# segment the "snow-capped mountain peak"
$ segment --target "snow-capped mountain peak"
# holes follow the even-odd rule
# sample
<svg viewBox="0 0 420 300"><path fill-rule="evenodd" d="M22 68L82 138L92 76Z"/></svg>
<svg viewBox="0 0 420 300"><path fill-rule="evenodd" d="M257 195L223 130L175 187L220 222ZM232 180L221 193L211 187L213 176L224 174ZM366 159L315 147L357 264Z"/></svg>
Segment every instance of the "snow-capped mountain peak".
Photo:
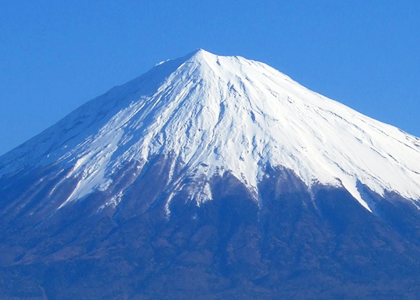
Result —
<svg viewBox="0 0 420 300"><path fill-rule="evenodd" d="M391 190L407 199L420 200L420 140L393 127L371 119L337 102L310 91L276 70L264 64L239 57L222 57L200 49L182 58L163 62L144 75L110 91L84 105L44 132L0 158L0 178L28 170L53 165L69 171L65 178L78 180L74 189L61 206L97 191L107 191L113 183L113 176L130 163L136 163L138 171L134 176L140 176L142 169L150 158L157 155L163 155L172 159L168 182L175 190L181 182L176 169L178 164L183 167L183 175L201 179L199 201L211 200L211 193L205 183L215 175L229 172L241 181L258 197L258 184L268 166L290 169L310 188L314 183L344 187L368 210L372 209L358 188L361 183L380 195ZM123 195L125 190L119 190L115 197Z"/></svg>

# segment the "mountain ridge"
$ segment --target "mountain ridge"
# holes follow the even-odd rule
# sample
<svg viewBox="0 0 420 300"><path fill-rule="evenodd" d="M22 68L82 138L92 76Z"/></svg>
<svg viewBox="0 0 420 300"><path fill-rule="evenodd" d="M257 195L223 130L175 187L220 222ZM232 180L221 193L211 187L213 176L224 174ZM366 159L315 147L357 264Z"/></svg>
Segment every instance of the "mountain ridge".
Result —
<svg viewBox="0 0 420 300"><path fill-rule="evenodd" d="M366 185L378 194L394 191L406 198L416 200L420 199L420 140L393 127L368 118L341 104L310 91L274 69L264 64L239 57L221 57L199 49L179 59L165 61L138 78L115 88L84 105L26 144L0 157L0 177L21 169L30 161L39 161L44 165L67 163L74 169L66 178L82 175L82 179L65 203L82 198L96 190L106 190L111 183L109 176L125 162L134 160L146 162L150 155L174 152L182 163L189 165L191 169L198 168L209 178L216 172L230 171L256 193L257 182L261 179L264 165L282 166L292 170L310 187L314 183L345 187L366 209L372 211L357 187L359 182ZM20 156L26 157L26 161L19 163Z"/></svg>
<svg viewBox="0 0 420 300"><path fill-rule="evenodd" d="M90 101L36 137L0 158L0 298L7 300L79 300L226 299L393 299L397 298L418 299L420 294L420 213L418 201L419 139L396 128L371 119L337 102L310 91L267 65L237 57L222 57L200 50L179 59L163 62L149 72Z"/></svg>

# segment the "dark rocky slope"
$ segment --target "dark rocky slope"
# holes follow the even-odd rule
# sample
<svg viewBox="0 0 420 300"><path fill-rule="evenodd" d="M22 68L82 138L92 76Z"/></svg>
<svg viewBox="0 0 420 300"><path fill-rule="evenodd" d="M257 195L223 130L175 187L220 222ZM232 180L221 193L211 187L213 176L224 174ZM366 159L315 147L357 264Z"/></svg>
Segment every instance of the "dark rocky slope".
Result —
<svg viewBox="0 0 420 300"><path fill-rule="evenodd" d="M193 179L172 199L170 218L164 212L167 164L162 158L157 160L135 181L117 209L98 212L96 202L107 196L100 193L91 194L87 199L69 204L47 218L43 213L47 208L39 208L39 215L29 216L18 210L16 201L3 202L2 213L0 288L1 299L256 299L300 298L305 299L329 299L374 298L378 299L415 298L419 295L420 255L418 227L420 214L407 202L392 195L384 200L370 191L371 197L376 197L376 215L367 211L345 190L318 185L310 190L291 171L267 168L267 174L259 185L259 203L239 180L232 176L214 177L210 183L214 200L205 202L200 206L190 199L188 184L198 184ZM16 191L22 204L25 197L31 197L30 205L35 205L45 192L40 189L37 194L28 195L27 191ZM10 195L14 188L12 184L3 194Z"/></svg>

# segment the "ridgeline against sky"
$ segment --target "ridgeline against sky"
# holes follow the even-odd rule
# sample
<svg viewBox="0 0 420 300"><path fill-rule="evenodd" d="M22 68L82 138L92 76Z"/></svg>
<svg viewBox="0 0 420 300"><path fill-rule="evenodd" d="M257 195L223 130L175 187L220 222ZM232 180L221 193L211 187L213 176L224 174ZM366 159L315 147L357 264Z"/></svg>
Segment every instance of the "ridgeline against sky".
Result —
<svg viewBox="0 0 420 300"><path fill-rule="evenodd" d="M62 300L121 299L133 300L296 299L418 299L420 294L420 139L401 130L368 117L308 89L268 65L236 56L217 56L201 49L181 58L160 63L148 72L89 101L52 126L0 158L0 299L58 299Z"/></svg>
<svg viewBox="0 0 420 300"><path fill-rule="evenodd" d="M60 208L70 201L81 199L96 191L106 191L114 184L112 178L132 163L139 164L136 174L140 175L147 162L157 155L174 159L168 180L175 190L180 189L182 180L173 176L177 164L183 165L185 176L210 179L216 174L230 173L254 192L258 202L258 184L268 166L285 168L293 171L309 188L315 183L345 188L369 211L375 208L369 206L369 198L364 200L359 188L360 183L382 196L387 192L394 192L407 199L420 199L420 140L398 129L367 117L339 103L312 92L281 73L265 64L238 57L225 57L198 50L182 58L162 62L145 74L121 86L114 88L84 105L47 130L0 158L0 176L9 176L34 169L52 166L68 171L66 178L76 180L77 184L65 199L61 199ZM197 202L212 198L208 186L199 186ZM65 181L59 181L52 191L56 191ZM123 195L125 190L117 190L113 196ZM170 198L166 200L169 208Z"/></svg>
<svg viewBox="0 0 420 300"><path fill-rule="evenodd" d="M103 3L92 1L69 3L46 0L41 3L5 1L0 11L0 139L0 155L10 150L50 126L88 100L104 92L112 86L123 83L146 71L161 59L179 57L193 49L202 48L223 55L239 55L265 62L313 90L383 122L394 125L419 137L420 130L417 113L420 109L419 95L420 41L417 34L420 30L420 2L411 0L389 1L380 4L370 1L278 1L266 0L224 1L216 0L190 1L127 1L123 3Z"/></svg>

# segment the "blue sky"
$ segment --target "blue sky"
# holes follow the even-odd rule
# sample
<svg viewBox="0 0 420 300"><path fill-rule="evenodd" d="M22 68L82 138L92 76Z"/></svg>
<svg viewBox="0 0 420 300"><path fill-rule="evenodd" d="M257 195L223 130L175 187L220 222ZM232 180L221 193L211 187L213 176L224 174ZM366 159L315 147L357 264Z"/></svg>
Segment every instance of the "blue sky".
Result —
<svg viewBox="0 0 420 300"><path fill-rule="evenodd" d="M3 0L0 12L0 155L45 129L85 102L120 84L140 75L162 60L179 57L199 48L221 55L238 55L267 63L309 88L326 96L339 101L371 117L396 126L416 136L420 136L420 1L396 0L342 1L313 0L289 1L276 0L208 1L173 0L135 1L63 1L41 0L33 1Z"/></svg>

